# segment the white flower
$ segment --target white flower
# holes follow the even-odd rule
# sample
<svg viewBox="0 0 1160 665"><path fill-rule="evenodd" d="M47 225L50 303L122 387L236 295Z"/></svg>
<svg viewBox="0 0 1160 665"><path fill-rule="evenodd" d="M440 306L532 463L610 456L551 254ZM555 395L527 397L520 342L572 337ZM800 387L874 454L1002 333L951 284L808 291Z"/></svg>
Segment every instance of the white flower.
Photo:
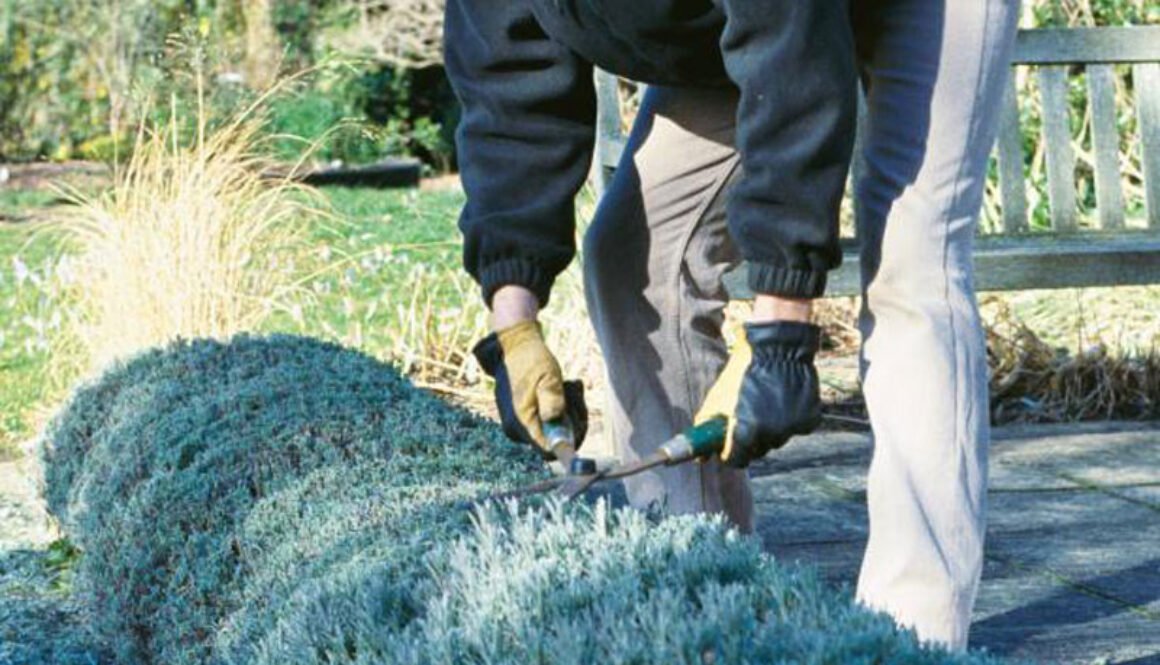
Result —
<svg viewBox="0 0 1160 665"><path fill-rule="evenodd" d="M14 256L12 257L14 275L17 282L17 286L21 286L29 277L31 273L26 265L19 256Z"/></svg>

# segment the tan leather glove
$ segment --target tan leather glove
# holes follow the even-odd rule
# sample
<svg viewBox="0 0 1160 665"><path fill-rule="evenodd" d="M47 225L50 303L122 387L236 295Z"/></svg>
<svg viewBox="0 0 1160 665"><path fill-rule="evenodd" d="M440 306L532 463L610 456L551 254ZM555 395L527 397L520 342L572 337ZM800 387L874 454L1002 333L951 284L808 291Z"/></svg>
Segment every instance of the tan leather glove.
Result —
<svg viewBox="0 0 1160 665"><path fill-rule="evenodd" d="M480 343L475 352L483 368L496 379L496 400L505 434L511 439L534 444L546 451L549 445L543 431L543 423L561 420L568 414L565 386L561 367L544 342L540 323L533 321L524 321L500 330Z"/></svg>

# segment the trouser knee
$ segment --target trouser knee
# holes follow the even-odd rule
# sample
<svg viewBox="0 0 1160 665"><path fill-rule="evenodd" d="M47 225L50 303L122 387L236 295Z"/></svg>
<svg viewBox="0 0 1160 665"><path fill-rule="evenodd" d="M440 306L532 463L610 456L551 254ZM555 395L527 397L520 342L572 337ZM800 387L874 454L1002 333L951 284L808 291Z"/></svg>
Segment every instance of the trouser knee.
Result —
<svg viewBox="0 0 1160 665"><path fill-rule="evenodd" d="M604 205L585 234L582 243L582 257L585 288L590 302L605 300L613 292L627 288L633 280L633 274L642 270L647 258L637 245L631 231L633 220L620 212L606 209L613 207Z"/></svg>

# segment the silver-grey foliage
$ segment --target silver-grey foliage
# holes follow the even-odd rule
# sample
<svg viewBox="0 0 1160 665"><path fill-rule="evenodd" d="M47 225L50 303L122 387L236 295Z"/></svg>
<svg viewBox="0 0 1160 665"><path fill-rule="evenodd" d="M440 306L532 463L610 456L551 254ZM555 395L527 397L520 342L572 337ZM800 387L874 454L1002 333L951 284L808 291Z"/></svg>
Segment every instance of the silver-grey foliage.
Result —
<svg viewBox="0 0 1160 665"><path fill-rule="evenodd" d="M556 504L493 506L474 514L457 508L463 500L533 480L540 465L528 450L506 443L496 427L417 390L391 368L350 350L299 337L280 337L188 342L145 354L79 392L52 427L44 449L50 504L83 555L76 573L76 594L88 608L96 635L124 663L271 665L610 663L974 663L986 659L923 649L912 636L821 585L808 570L782 567L761 552L758 541L739 536L711 517L686 517L657 521L632 511Z"/></svg>
<svg viewBox="0 0 1160 665"><path fill-rule="evenodd" d="M48 432L44 453L49 504L71 538L85 552L76 575L76 591L92 609L93 628L124 662L191 663L207 661L221 622L244 603L244 582L269 572L260 566L267 552L245 546L242 530L280 529L277 518L264 528L248 519L263 503L305 492L320 474L338 476L335 502L365 490L367 512L343 535L354 539L358 528L373 528L380 505L409 523L406 533L420 535L436 527L418 514L420 504L386 500L407 482L425 486L441 481L450 485L474 480L491 489L525 474L535 460L497 436L493 427L414 388L393 369L361 354L312 340L282 336L265 339L241 337L228 344L209 341L185 342L143 355L109 372L99 382L78 392ZM375 484L359 486L343 475L355 464L380 464ZM323 527L311 532L317 547L338 548ZM427 498L447 502L462 494L449 487ZM342 504L328 517L352 520ZM272 535L272 544L283 545L292 531ZM306 505L299 521L327 505ZM392 546L396 540L386 531L374 535ZM341 530L348 525L337 520L329 528Z"/></svg>

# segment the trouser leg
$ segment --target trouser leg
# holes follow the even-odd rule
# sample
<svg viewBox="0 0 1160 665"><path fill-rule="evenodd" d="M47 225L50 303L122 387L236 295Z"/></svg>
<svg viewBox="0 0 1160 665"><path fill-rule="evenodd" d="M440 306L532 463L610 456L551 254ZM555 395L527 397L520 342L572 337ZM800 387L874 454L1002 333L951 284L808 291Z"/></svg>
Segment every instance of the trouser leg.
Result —
<svg viewBox="0 0 1160 665"><path fill-rule="evenodd" d="M725 224L725 192L738 175L738 159L733 143L737 97L733 91L660 87L650 87L617 172L586 236L582 256L588 305L607 366L611 391L605 419L619 457L627 463L649 455L663 442L691 424L692 418L728 354L720 332L727 297L720 278L739 261ZM753 505L746 474L712 461L656 470L625 480L631 504L640 507L657 506L670 513L723 512L742 529L753 530Z"/></svg>
<svg viewBox="0 0 1160 665"><path fill-rule="evenodd" d="M858 585L858 598L916 628L920 637L964 648L982 565L989 414L985 347L973 291L971 248L1017 17L1018 2L1006 0L861 0L854 15L868 87L868 131L864 139L865 176L858 184L864 306L861 315L863 384L876 444L868 480L870 535Z"/></svg>

